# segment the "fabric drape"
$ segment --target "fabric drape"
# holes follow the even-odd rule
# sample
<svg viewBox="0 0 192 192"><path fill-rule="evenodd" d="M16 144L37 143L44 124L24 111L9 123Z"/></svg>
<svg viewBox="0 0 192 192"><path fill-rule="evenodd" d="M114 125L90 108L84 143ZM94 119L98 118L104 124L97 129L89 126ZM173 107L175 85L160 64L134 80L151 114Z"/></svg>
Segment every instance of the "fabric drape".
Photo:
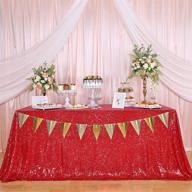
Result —
<svg viewBox="0 0 192 192"><path fill-rule="evenodd" d="M161 65L162 65L161 70L161 74L160 79L162 82L164 84L170 89L178 95L187 100L191 102L192 100L192 75L191 77L192 69L192 63L189 63L189 61L184 61L186 60L182 59L171 52L166 48L159 43L146 29L144 25L139 21L130 7L130 6L126 0L114 0L117 10L123 21L127 31L133 43L136 44L140 45L142 44L147 45L151 44L152 45L154 50L159 54Z"/></svg>
<svg viewBox="0 0 192 192"><path fill-rule="evenodd" d="M31 68L39 65L46 61L49 63L53 61L53 60L64 45L64 44L72 30L77 23L87 3L87 0L75 0L71 7L61 21L61 22L55 29L52 33L41 42L26 50L10 58L3 60L0 64L1 71L0 76L0 81L2 82L0 85L0 103L5 102L14 97L18 95L25 89L26 89L29 84L26 80L31 72Z"/></svg>

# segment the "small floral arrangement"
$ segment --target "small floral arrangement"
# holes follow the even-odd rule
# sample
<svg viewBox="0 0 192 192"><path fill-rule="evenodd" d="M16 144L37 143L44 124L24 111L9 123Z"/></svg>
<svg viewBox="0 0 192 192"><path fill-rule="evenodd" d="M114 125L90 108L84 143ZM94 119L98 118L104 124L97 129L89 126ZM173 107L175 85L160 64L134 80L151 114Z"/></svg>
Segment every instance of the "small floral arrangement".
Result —
<svg viewBox="0 0 192 192"><path fill-rule="evenodd" d="M33 69L34 76L28 79L33 81L32 82L31 88L32 90L36 88L40 89L42 92L44 96L48 90L52 90L56 91L57 89L57 85L55 81L55 66L52 64L51 66L47 66L47 63L42 64L44 65L37 67L39 68L33 68L32 71Z"/></svg>
<svg viewBox="0 0 192 192"><path fill-rule="evenodd" d="M159 71L160 65L160 64L157 58L158 55L152 51L152 47L150 44L146 49L142 44L140 48L136 45L134 45L133 54L131 54L132 63L131 64L132 73L131 74L129 77L138 76L142 78L149 78L153 81L151 82L157 83L159 79L159 75L160 69Z"/></svg>

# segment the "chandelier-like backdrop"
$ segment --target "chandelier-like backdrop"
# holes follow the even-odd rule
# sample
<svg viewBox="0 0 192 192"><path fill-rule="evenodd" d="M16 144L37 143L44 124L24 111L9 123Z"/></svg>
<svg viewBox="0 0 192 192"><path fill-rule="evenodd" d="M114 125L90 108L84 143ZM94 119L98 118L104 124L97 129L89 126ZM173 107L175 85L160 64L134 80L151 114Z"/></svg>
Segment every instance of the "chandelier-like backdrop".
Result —
<svg viewBox="0 0 192 192"><path fill-rule="evenodd" d="M51 1L43 8L43 1L38 4L30 1L25 2L21 5L14 4L10 0L1 2L2 13L1 22L5 30L1 32L3 44L1 51L0 95L1 111L8 111L2 115L4 122L0 125L3 135L8 135L9 129L9 125L8 120L12 114L14 109L29 104L29 96L26 92L17 99L12 99L22 93L27 87L29 82L25 80L30 76L31 68L42 64L45 60L49 62L54 61L57 65L57 80L61 83L65 81L71 81L76 82L80 89L82 77L87 74L98 73L102 75L106 83L104 89L104 103L109 103L113 92L118 86L121 80L128 76L129 68L129 55L135 43L148 45L152 44L155 50L160 56L162 66L160 79L162 83L159 87L161 94L159 97L160 102L177 108L185 122L183 125L183 131L189 129L187 117L184 113L187 107L189 116L192 112L188 107L188 103L173 94L192 102L192 80L191 76L192 66L191 64L176 56L176 54L185 57L184 53L177 52L181 43L178 43L178 49L172 44L178 39L173 39L173 34L170 38L159 43L152 35L161 40L160 33L165 31L161 31L160 26L161 19L155 3L149 0L144 2L122 0L106 1L97 1L77 0L72 3L65 1L64 3ZM189 0L183 1L183 12L187 14L182 27L178 23L172 23L172 26L178 34L177 26L182 28L186 23L191 26L190 19ZM144 16L143 20L148 21L152 24L156 23L156 34L154 34L151 26L145 26L145 23L139 21L136 14ZM165 7L170 7L175 1L170 0ZM174 22L180 18L176 14L177 10L172 10L176 16ZM77 100L81 101L83 93L81 91ZM2 136L1 141L3 148L5 148L5 142ZM189 43L185 42L185 49L189 48ZM156 13L154 21L149 14L153 15ZM133 84L136 88L139 85L137 81ZM192 146L190 142L186 142L188 147ZM148 33L145 27L152 30ZM170 49L177 54L170 53L169 49ZM163 3L159 2L160 6L164 7ZM140 95L140 89L135 94ZM167 31L169 26L164 26ZM7 104L1 104L6 102L11 99ZM40 10L37 14L34 10ZM164 90L164 95L160 90ZM20 101L23 96L24 101ZM172 97L175 98L173 103ZM170 45L166 45L170 41ZM177 6L180 3L176 2ZM186 137L186 140L191 138Z"/></svg>

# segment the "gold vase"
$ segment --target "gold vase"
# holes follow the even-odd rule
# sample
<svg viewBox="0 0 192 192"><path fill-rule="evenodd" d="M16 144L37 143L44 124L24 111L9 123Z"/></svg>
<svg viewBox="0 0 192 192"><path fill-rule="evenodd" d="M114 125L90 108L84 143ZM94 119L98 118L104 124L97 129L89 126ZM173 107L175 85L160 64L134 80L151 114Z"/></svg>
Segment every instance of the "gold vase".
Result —
<svg viewBox="0 0 192 192"><path fill-rule="evenodd" d="M142 78L143 82L143 91L144 103L147 103L146 97L147 95L147 76L143 76Z"/></svg>

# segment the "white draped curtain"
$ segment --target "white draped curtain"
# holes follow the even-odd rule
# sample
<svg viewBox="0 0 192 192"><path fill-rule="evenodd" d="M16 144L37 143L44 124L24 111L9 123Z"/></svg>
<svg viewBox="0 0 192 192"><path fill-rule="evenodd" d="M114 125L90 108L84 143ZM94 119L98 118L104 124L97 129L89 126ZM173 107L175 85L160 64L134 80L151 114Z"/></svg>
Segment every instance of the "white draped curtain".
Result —
<svg viewBox="0 0 192 192"><path fill-rule="evenodd" d="M66 12L66 13L50 35L44 38L42 41L27 49L25 49L25 42L23 42L23 51L18 52L16 49L16 55L4 59L0 64L1 71L0 76L0 81L2 82L0 85L0 103L3 103L8 100L21 93L26 88L29 83L26 80L30 73L31 68L39 65L44 62L51 62L56 56L63 46L69 35L72 31L74 27L79 19L87 3L87 0L76 0ZM30 5L26 0L26 3L21 4L22 12L18 13L18 15L13 16L14 12L16 6L18 6L17 2L11 1L12 3L10 13L11 24L13 29L12 37L14 42L13 46L17 46L17 42L21 38L25 38L22 36L22 32L25 37L25 30L29 30L31 26L32 22L31 18L26 18L29 13L24 11L25 9L30 10ZM17 20L14 19L21 17L20 24L23 26L17 26ZM17 27L22 27L23 32L17 31ZM47 22L49 28L49 19ZM53 11L57 11L55 6L55 10ZM26 24L27 28L25 29ZM9 7L9 1L8 4ZM46 15L43 16L46 17ZM30 36L27 37L30 38Z"/></svg>
<svg viewBox="0 0 192 192"><path fill-rule="evenodd" d="M0 33L0 53L1 67L0 75L1 81L0 94L1 102L7 101L0 105L0 150L5 150L7 140L9 133L12 116L16 109L30 104L30 96L36 94L25 91L18 95L20 91L25 89L28 83L25 79L31 70L32 66L36 66L44 62L44 60L55 63L57 68L57 83L72 82L77 83L78 89L78 94L75 102L85 102L84 91L81 87L82 79L83 75L96 74L100 74L104 79L104 88L102 91L103 98L102 103L110 103L113 91L116 91L121 81L126 79L129 71L129 54L131 51L134 43L143 43L147 44L152 43L156 51L160 54L162 63L162 73L161 82L158 87L157 99L160 103L176 108L180 119L183 137L185 145L188 149L192 147L192 122L191 118L192 112L192 104L185 100L191 100L191 60L190 53L192 46L192 36L190 35L192 31L192 2L189 0L159 0L155 1L151 0L92 0L88 1L56 0L0 0L0 6L1 10L0 15L1 28ZM136 79L131 82L135 90L135 94L139 100L140 94L140 81ZM63 102L62 98L51 92L49 96L53 102ZM8 101L6 99L19 95ZM25 60L21 59L24 53ZM9 60L3 61L3 59L11 58ZM13 63L10 68L9 63Z"/></svg>

